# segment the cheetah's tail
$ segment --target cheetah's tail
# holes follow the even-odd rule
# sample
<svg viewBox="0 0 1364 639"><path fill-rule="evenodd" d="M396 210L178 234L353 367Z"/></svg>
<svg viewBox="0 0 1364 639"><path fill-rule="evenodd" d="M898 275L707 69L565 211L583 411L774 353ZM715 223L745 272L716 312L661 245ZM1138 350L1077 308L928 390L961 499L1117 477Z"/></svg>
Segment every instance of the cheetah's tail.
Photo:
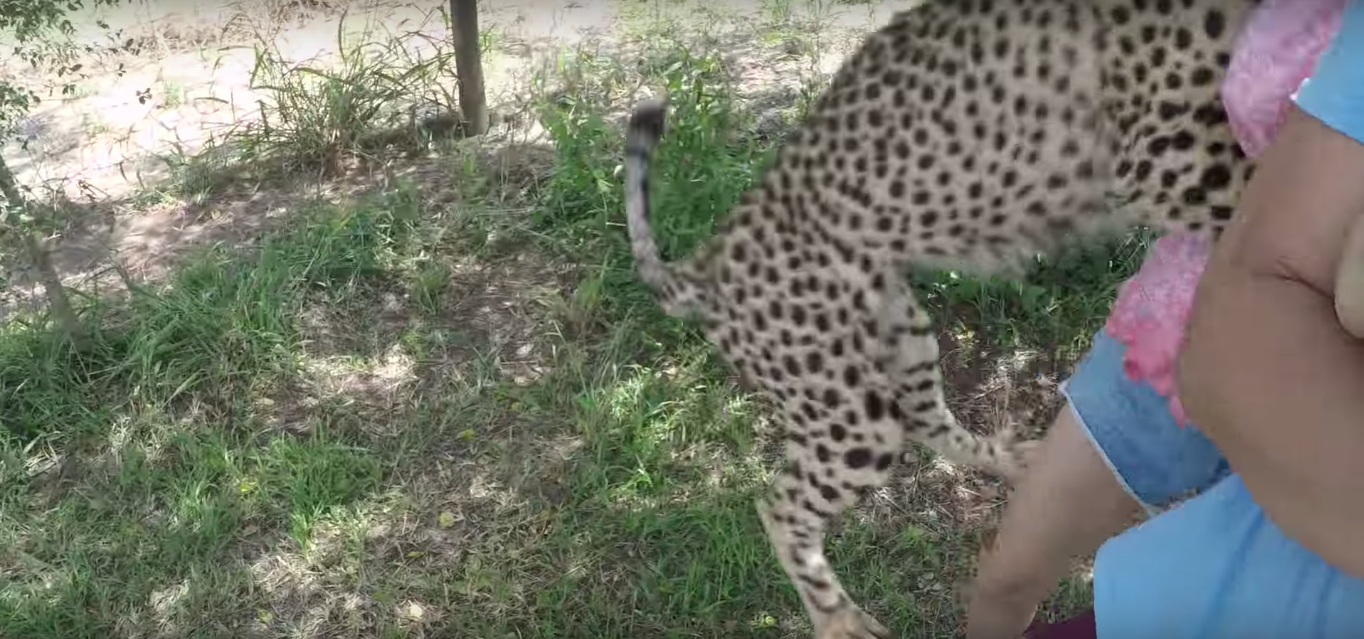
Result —
<svg viewBox="0 0 1364 639"><path fill-rule="evenodd" d="M649 220L650 209L649 186L652 154L665 129L667 105L662 100L647 100L638 104L631 114L626 127L625 164L626 218L632 251L640 277L644 283L660 294L666 311L674 315L685 315L699 311L700 290L673 267L663 261L653 235Z"/></svg>

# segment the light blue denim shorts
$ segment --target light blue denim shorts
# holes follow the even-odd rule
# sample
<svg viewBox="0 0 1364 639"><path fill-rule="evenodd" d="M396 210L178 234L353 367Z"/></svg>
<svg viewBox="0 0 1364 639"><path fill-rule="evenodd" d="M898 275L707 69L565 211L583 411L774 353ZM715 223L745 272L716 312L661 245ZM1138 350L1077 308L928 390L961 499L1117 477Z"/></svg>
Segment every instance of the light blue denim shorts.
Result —
<svg viewBox="0 0 1364 639"><path fill-rule="evenodd" d="M1131 381L1123 371L1124 345L1101 331L1095 335L1092 348L1069 379L1062 383L1061 391L1068 401L1069 408L1126 491L1153 515L1183 498L1206 489L1230 473L1229 465L1213 443L1192 426L1180 427L1169 410L1167 401L1148 385Z"/></svg>
<svg viewBox="0 0 1364 639"><path fill-rule="evenodd" d="M1123 344L1100 332L1090 352L1061 388L1079 423L1124 488L1156 516L1108 541L1096 554L1094 574L1094 607L1098 639L1307 639L1348 639L1364 637L1364 581L1340 572L1284 534L1264 514L1214 445L1193 427L1180 428L1169 412L1167 402L1146 384L1128 380L1122 367Z"/></svg>

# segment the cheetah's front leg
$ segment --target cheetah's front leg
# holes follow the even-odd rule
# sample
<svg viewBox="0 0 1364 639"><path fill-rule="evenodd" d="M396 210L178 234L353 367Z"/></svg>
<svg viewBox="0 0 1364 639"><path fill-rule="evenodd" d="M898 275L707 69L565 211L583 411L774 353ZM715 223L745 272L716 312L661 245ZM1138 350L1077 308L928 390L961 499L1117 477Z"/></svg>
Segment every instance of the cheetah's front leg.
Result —
<svg viewBox="0 0 1364 639"><path fill-rule="evenodd" d="M814 628L815 639L890 639L891 632L854 603L843 588L824 554L824 532L829 520L853 503L852 497L827 500L800 477L808 477L788 470L779 475L773 489L783 494L769 497L758 505L758 513L762 518L762 524L786 574L794 584Z"/></svg>
<svg viewBox="0 0 1364 639"><path fill-rule="evenodd" d="M793 444L788 450L789 467L779 474L768 497L759 504L759 513L769 540L783 568L798 592L813 626L816 639L890 639L889 630L855 604L843 588L824 554L824 538L828 523L856 501L857 489L884 484L888 475L887 469L876 470L877 463L855 473L856 477L833 478L838 472L831 454L820 463L818 453L811 455L801 446Z"/></svg>
<svg viewBox="0 0 1364 639"><path fill-rule="evenodd" d="M892 278L871 278L848 285L851 299L838 322L821 322L817 312L814 324L825 328L808 344L794 339L789 353L777 353L804 361L791 364L786 384L773 389L788 431L787 467L779 474L760 511L767 535L786 573L796 587L820 639L887 638L890 632L853 602L840 583L822 550L829 521L854 504L861 493L886 485L891 467L902 451L906 435L924 442L949 458L1012 476L1021 464L1020 447L980 438L958 425L946 409L937 362L937 347L926 312L920 310L905 281L886 286Z"/></svg>
<svg viewBox="0 0 1364 639"><path fill-rule="evenodd" d="M882 307L880 296L857 285L857 303L851 305L864 315L849 317L842 330L835 329L831 321L818 340L802 347L803 374L790 380L783 393L782 417L788 430L787 467L779 474L766 501L760 505L760 513L768 536L787 574L797 588L819 639L890 638L889 631L854 603L839 582L823 551L824 538L829 522L855 503L861 494L885 485L903 446L904 431L891 404L891 387L873 365L882 349L878 338L874 310ZM823 325L817 316L815 326Z"/></svg>

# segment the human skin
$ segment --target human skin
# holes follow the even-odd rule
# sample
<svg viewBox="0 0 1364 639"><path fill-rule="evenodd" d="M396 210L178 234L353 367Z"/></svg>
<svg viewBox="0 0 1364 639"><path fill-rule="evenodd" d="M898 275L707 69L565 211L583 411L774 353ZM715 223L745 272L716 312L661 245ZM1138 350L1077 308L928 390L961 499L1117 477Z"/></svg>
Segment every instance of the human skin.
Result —
<svg viewBox="0 0 1364 639"><path fill-rule="evenodd" d="M1244 193L1238 217L1215 248L1199 287L1180 364L1180 395L1193 422L1217 445L1267 516L1287 535L1345 573L1364 578L1364 546L1358 543L1359 531L1364 530L1364 474L1356 470L1364 451L1364 343L1346 331L1337 315L1337 286L1347 240L1364 207L1364 146L1294 107Z"/></svg>
<svg viewBox="0 0 1364 639"><path fill-rule="evenodd" d="M1345 241L1343 253L1337 272L1335 290L1335 310L1342 327L1355 338L1364 340L1364 214L1355 220Z"/></svg>
<svg viewBox="0 0 1364 639"><path fill-rule="evenodd" d="M1128 527L1142 512L1141 506L1124 491L1077 421L1072 410L1064 408L1051 426L1028 470L1017 485L997 529L993 542L981 550L977 566L977 576L967 600L966 639L1014 639L1031 624L1038 606L1070 570L1075 560L1093 553L1104 541Z"/></svg>

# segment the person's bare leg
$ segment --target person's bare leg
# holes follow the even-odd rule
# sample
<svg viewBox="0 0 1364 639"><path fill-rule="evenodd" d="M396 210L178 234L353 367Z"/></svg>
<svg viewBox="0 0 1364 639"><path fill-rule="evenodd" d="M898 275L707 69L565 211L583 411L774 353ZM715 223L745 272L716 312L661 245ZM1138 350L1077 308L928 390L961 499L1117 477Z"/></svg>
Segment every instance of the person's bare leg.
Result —
<svg viewBox="0 0 1364 639"><path fill-rule="evenodd" d="M1127 528L1142 511L1140 504L1127 494L1080 426L1070 406L1063 408L1011 497L991 547L982 550L968 604L966 637L970 639L1013 639L1020 636L1033 619L1038 607L1071 568L1075 560L1093 553L1107 539Z"/></svg>

